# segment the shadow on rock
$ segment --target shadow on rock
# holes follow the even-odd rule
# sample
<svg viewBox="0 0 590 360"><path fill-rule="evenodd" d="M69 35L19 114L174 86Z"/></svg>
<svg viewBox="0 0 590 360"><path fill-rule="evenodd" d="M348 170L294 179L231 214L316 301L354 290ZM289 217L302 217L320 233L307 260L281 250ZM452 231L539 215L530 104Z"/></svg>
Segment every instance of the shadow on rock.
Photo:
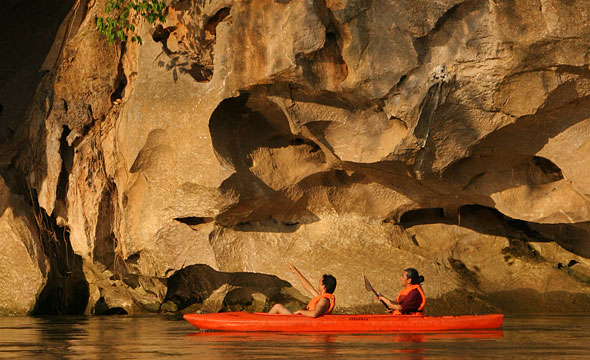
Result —
<svg viewBox="0 0 590 360"><path fill-rule="evenodd" d="M257 312L268 311L273 304L279 302L285 304L288 308L297 309L304 307L307 299L298 291L293 288L290 283L272 275L243 272L219 272L207 265L197 264L181 269L168 279L168 291L161 311L168 312L180 311L184 313L195 312L208 312L243 311Z"/></svg>

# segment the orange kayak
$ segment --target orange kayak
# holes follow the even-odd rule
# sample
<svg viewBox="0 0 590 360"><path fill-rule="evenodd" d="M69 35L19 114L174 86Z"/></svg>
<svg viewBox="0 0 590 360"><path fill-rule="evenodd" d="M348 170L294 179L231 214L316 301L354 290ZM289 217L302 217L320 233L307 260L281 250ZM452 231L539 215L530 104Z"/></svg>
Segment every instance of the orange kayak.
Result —
<svg viewBox="0 0 590 360"><path fill-rule="evenodd" d="M260 313L234 312L199 314L185 314L183 318L199 329L208 330L233 331L264 331L287 332L352 332L356 333L375 332L422 331L458 330L475 329L496 329L501 327L504 315L500 314L482 315L442 316L391 315L387 314L377 315L327 315L316 318L311 318L300 315L284 315Z"/></svg>

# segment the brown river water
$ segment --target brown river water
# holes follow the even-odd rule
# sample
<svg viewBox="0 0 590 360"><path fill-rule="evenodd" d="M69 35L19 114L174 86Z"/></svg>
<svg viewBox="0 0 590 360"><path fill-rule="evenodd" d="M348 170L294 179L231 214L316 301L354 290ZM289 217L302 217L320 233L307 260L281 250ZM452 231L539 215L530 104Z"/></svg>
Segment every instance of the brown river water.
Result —
<svg viewBox="0 0 590 360"><path fill-rule="evenodd" d="M469 358L484 359L499 358L522 359L590 359L590 315L562 316L530 315L524 316L506 316L501 330L410 333L380 333L366 334L314 333L310 334L201 332L178 316L41 317L0 317L0 358L25 359L223 359L353 359L376 358L425 359Z"/></svg>

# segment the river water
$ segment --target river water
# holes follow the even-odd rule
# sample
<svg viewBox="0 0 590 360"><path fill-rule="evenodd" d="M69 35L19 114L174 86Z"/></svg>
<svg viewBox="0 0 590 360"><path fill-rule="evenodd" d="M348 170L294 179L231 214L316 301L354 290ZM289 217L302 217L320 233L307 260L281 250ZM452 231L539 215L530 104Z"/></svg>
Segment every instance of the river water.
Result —
<svg viewBox="0 0 590 360"><path fill-rule="evenodd" d="M570 316L544 316L506 316L502 330L414 333L365 334L329 334L245 333L200 332L178 316L44 317L0 317L0 358L27 359L158 359L305 359L333 358L344 359L396 357L401 359L496 358L527 359L590 359L590 315Z"/></svg>

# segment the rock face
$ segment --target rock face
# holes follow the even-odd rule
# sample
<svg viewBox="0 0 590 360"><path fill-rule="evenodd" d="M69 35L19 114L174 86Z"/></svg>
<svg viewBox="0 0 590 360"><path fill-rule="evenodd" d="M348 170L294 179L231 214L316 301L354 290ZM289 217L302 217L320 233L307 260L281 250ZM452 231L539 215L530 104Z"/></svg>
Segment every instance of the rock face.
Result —
<svg viewBox="0 0 590 360"><path fill-rule="evenodd" d="M33 309L46 281L49 270L49 263L38 241L39 236L31 220L24 211L27 207L22 198L11 194L3 179L0 176L0 242L2 250L0 254L0 306L0 315L25 315Z"/></svg>
<svg viewBox="0 0 590 360"><path fill-rule="evenodd" d="M181 0L169 2L166 24L136 24L144 43L109 44L95 29L95 17L105 15L106 0L73 3L42 66L47 71L21 125L0 149L2 171L23 188L32 188L32 200L49 220L37 226L60 230L73 265L66 289L73 289L65 312L101 313L192 310L265 309L274 301L287 301L298 307L304 300L285 280L302 290L286 264L292 261L314 284L324 272L337 277L337 311L381 311L379 303L363 288L362 273L384 294L395 297L402 269L415 266L425 277L424 289L430 299L426 313L576 311L590 311L590 155L590 9L586 1L397 0L393 1L315 0ZM48 255L56 268L60 262L48 251L29 256L34 265ZM37 302L40 313L53 311L48 294ZM50 275L43 291L50 294L60 287ZM47 273L40 264L36 270L40 283ZM27 234L14 239L15 243L27 243ZM21 301L37 294L31 287ZM18 221L9 215L4 221L14 225Z"/></svg>

